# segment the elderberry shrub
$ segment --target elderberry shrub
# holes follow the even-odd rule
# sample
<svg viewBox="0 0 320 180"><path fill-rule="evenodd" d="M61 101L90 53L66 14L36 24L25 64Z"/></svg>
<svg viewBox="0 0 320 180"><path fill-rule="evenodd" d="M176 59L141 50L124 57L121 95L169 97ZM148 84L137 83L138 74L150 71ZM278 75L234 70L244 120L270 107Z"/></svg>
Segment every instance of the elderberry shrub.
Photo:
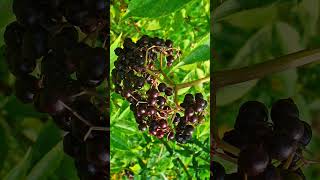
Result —
<svg viewBox="0 0 320 180"><path fill-rule="evenodd" d="M115 92L119 94L124 98L131 103L130 108L133 112L139 129L142 131L148 130L150 134L160 139L166 137L169 141L174 139L179 143L185 143L192 138L192 134L196 126L200 123L203 118L204 111L207 106L207 102L201 93L194 94L186 94L183 101L180 105L176 102L173 102L175 94L174 85L172 82L164 82L158 77L164 74L161 68L170 68L176 59L180 56L181 52L173 47L173 42L170 40L166 40L155 37L154 38L144 35L135 43L129 38L124 39L123 48L116 48L114 52L118 57L114 64L115 67L112 71L112 81L115 86Z"/></svg>
<svg viewBox="0 0 320 180"><path fill-rule="evenodd" d="M211 165L211 169L216 166L217 170L213 169L211 170L217 174L212 176L214 180L224 179L241 180L246 176L248 180L266 180L305 179L304 175L299 166L299 162L303 160L303 151L310 142L312 137L312 130L310 125L304 121L300 120L298 107L291 98L277 100L272 106L271 111L271 121L268 121L268 109L263 103L256 101L248 101L241 106L235 123L234 129L225 133L222 140L238 148L240 152L238 155L233 152L229 152L224 149L224 153L229 156L236 159L238 164L238 172L230 174L224 174L224 168L219 167L216 162ZM277 167L274 166L274 161L279 162Z"/></svg>
<svg viewBox="0 0 320 180"><path fill-rule="evenodd" d="M97 88L109 79L108 75L109 65L107 61L109 51L104 47L91 47L85 43L89 39L99 38L103 42L107 42L109 37L107 31L108 20L107 15L107 2L103 0L39 0L13 0L13 11L17 20L7 25L4 35L6 62L11 73L16 77L15 86L15 96L23 103L33 104L36 110L43 113L48 113L59 128L67 132L63 142L65 153L74 158L79 177L84 180L99 179L109 179L109 135L106 130L109 125L108 113L109 109L109 100L98 95ZM88 37L80 41L79 29ZM107 87L103 88L107 95L109 86L107 82ZM104 110L99 109L100 105L107 106Z"/></svg>

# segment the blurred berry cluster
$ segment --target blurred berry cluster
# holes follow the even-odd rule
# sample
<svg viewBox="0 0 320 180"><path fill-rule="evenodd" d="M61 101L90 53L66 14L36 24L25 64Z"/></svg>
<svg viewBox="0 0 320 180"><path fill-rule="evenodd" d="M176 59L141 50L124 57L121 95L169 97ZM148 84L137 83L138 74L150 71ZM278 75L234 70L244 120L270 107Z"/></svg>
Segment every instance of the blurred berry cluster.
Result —
<svg viewBox="0 0 320 180"><path fill-rule="evenodd" d="M102 47L92 47L79 40L80 33L79 29L89 37L94 33L98 37L107 38L106 29L108 21L107 14L107 3L103 0L29 0L13 0L13 11L17 20L7 26L4 34L6 62L11 73L16 77L15 86L15 95L22 103L32 103L39 112L50 114L57 126L68 133L64 139L64 146L65 152L73 157L81 179L107 179L109 174L109 142L109 136L106 130L109 125L108 109L101 110L99 106L101 101L108 107L108 99L102 99L97 104L96 88L107 80L109 65L107 61L110 52Z"/></svg>
<svg viewBox="0 0 320 180"><path fill-rule="evenodd" d="M222 179L243 180L246 174L248 180L266 180L305 179L300 164L304 159L302 152L310 142L312 137L312 130L310 125L304 121L300 120L298 108L292 99L280 99L273 104L271 110L271 123L268 119L268 111L266 107L263 103L256 101L248 101L241 106L235 123L234 129L225 133L223 137L224 141L240 149L239 155L224 150L225 153L231 157L237 159L238 167L238 172L230 174L226 174L222 165L217 162L212 162L211 167L213 179ZM274 164L278 161L278 165Z"/></svg>

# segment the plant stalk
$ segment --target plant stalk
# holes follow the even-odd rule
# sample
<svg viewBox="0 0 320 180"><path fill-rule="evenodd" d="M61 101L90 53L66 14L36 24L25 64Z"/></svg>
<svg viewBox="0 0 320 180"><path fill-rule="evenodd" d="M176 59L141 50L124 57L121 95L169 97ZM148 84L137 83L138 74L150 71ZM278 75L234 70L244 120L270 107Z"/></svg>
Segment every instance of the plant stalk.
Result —
<svg viewBox="0 0 320 180"><path fill-rule="evenodd" d="M314 49L312 50L304 50L294 53L277 58L273 60L268 61L258 64L237 69L217 71L214 75L214 79L215 89L219 89L226 86L261 78L274 73L305 65L320 60L320 49Z"/></svg>

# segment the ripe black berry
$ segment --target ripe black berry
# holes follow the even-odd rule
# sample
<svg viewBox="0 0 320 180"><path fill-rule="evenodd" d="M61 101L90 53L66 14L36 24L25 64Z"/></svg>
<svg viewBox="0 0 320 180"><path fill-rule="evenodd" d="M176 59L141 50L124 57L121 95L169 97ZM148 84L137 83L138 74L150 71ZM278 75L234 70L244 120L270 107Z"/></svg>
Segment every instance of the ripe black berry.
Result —
<svg viewBox="0 0 320 180"><path fill-rule="evenodd" d="M271 114L271 118L275 125L276 124L285 124L287 123L284 119L283 121L283 116L290 116L299 117L299 112L298 108L291 98L287 98L289 99L281 99L276 102L272 105Z"/></svg>
<svg viewBox="0 0 320 180"><path fill-rule="evenodd" d="M167 87L165 83L161 83L158 85L158 89L160 92L164 92L165 91Z"/></svg>
<svg viewBox="0 0 320 180"><path fill-rule="evenodd" d="M219 163L215 161L211 161L210 170L211 168L211 173L210 177L214 179L212 180L223 180L225 179L225 175L226 173L224 167Z"/></svg>
<svg viewBox="0 0 320 180"><path fill-rule="evenodd" d="M304 133L299 142L301 144L304 146L306 146L310 143L312 136L312 129L310 125L304 121L302 121L302 122L304 126Z"/></svg>
<svg viewBox="0 0 320 180"><path fill-rule="evenodd" d="M243 172L250 176L255 176L263 172L264 172L268 165L270 159L268 153L264 148L262 145L250 145L240 152L238 162L239 169Z"/></svg>

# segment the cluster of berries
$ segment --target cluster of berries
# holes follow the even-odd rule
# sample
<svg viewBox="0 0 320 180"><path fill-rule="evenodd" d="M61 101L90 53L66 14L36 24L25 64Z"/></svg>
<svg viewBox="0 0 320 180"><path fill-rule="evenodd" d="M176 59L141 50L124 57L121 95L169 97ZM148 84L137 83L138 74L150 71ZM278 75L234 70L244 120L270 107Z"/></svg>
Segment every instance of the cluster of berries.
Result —
<svg viewBox="0 0 320 180"><path fill-rule="evenodd" d="M107 23L107 4L106 0L42 0L13 0L13 11L18 21L28 27L31 27L36 25L40 25L48 27L64 22L64 18L71 24L78 27L85 33L90 33L96 31L101 26Z"/></svg>
<svg viewBox="0 0 320 180"><path fill-rule="evenodd" d="M245 175L250 180L266 180L299 179L303 180L305 178L299 164L300 161L303 161L303 149L308 145L311 140L312 134L311 126L306 122L299 119L299 112L298 108L292 99L280 99L273 104L271 110L271 118L272 122L268 122L268 111L265 105L260 102L254 101L249 101L243 104L240 109L235 124L234 129L225 133L223 139L226 142L240 149L240 153L238 155L225 151L226 154L237 159L238 165L238 172L230 174L225 174L224 168L217 162L213 162L211 167L214 179L243 179ZM278 167L273 163L278 162Z"/></svg>
<svg viewBox="0 0 320 180"><path fill-rule="evenodd" d="M109 142L109 136L106 130L109 125L109 120L107 107L102 110L98 108L102 102L105 106L109 106L107 98L99 98L96 88L107 80L109 66L107 62L108 52L104 47L92 47L79 40L79 33L76 26L86 33L95 31L99 34L100 29L95 28L106 22L106 2L99 0L88 1L60 0L37 1L33 0L13 0L13 8L17 21L13 22L7 26L4 34L6 62L11 73L16 77L15 86L15 95L22 103L32 103L37 110L42 113L48 113L53 119L57 126L68 133L64 139L64 151L76 159L75 163L80 179L107 179L109 174ZM59 27L52 31L53 24Z"/></svg>
<svg viewBox="0 0 320 180"><path fill-rule="evenodd" d="M124 47L115 49L115 53L118 57L114 64L116 68L112 70L112 80L115 86L115 91L131 103L130 108L134 113L138 127L142 132L148 129L150 134L160 138L166 137L169 140L176 139L177 142L184 143L191 138L191 135L195 125L207 105L201 94L197 94L195 100L192 94L187 94L184 102L180 107L169 98L175 93L174 88L157 78L161 75L161 71L164 61L167 67L171 67L176 58L180 56L180 52L174 48L172 40L164 40L157 37L153 38L147 36L143 36L135 43L127 37L124 41ZM184 109L186 111L184 118L178 113ZM174 129L169 122L170 117ZM162 57L166 56L166 61Z"/></svg>

